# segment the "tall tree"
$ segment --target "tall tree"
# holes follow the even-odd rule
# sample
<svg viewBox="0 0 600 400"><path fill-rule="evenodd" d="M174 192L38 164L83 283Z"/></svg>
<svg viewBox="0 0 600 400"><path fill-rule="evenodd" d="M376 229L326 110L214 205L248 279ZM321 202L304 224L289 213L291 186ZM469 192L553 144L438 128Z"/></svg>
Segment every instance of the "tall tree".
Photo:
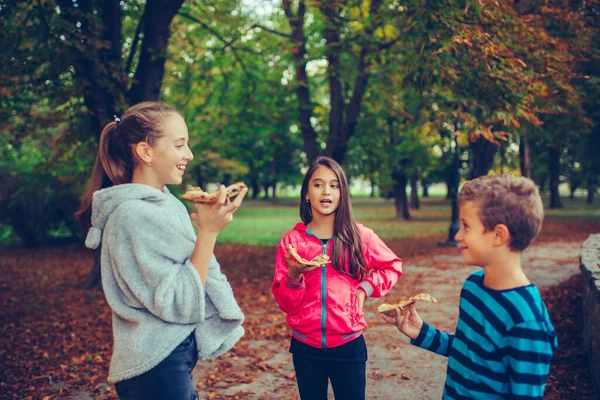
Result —
<svg viewBox="0 0 600 400"><path fill-rule="evenodd" d="M385 8L381 0L361 1L316 1L310 13L314 28L311 39L306 35L306 21L309 10L308 3L304 0L299 0L295 8L290 0L282 0L283 9L291 28L292 53L294 57L296 94L298 105L299 122L304 142L304 149L309 161L319 154L330 156L342 163L351 139L355 132L363 105L364 97L368 84L373 57L382 50L391 47L398 40L397 35L386 37L386 33L390 33L388 20L399 14L396 9ZM326 73L328 85L328 129L324 141L325 145L320 151L319 138L313 126L314 110L307 67L310 56L307 50L309 38L316 42L323 40L325 48L323 54L317 54L327 62Z"/></svg>

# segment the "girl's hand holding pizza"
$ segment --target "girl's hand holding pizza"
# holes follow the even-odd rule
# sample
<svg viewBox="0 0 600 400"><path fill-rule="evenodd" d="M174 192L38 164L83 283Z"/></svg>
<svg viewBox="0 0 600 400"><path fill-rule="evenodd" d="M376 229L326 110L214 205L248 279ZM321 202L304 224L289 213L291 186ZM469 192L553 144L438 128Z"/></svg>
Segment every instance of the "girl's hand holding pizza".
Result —
<svg viewBox="0 0 600 400"><path fill-rule="evenodd" d="M234 212L239 208L248 190L245 186L233 200L229 199L225 186L221 185L218 191L218 197L217 201L213 203L195 202L194 206L196 213L191 213L192 223L199 231L206 233L212 233L217 234L232 221Z"/></svg>
<svg viewBox="0 0 600 400"><path fill-rule="evenodd" d="M311 260L307 260L300 256L291 244L286 245L287 252L285 255L285 259L288 266L288 277L293 281L299 283L304 272L309 272L315 269L319 268L325 264L330 263L329 257L325 254L319 254Z"/></svg>
<svg viewBox="0 0 600 400"><path fill-rule="evenodd" d="M288 267L288 277L293 281L297 283L301 281L303 273L308 272L321 267L320 265L308 265L299 263L289 252L285 254L285 259L287 263Z"/></svg>

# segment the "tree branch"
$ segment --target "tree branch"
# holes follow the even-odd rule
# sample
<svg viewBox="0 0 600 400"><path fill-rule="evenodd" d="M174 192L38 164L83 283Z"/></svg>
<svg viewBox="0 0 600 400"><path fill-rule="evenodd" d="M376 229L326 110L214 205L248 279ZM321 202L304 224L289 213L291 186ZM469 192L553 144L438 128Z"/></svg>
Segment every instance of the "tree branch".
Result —
<svg viewBox="0 0 600 400"><path fill-rule="evenodd" d="M283 37L287 38L291 38L291 34L289 34L281 32L271 29L259 24L254 24L248 29L259 28L273 34Z"/></svg>
<svg viewBox="0 0 600 400"><path fill-rule="evenodd" d="M137 51L137 46L140 40L140 35L143 28L145 18L143 14L139 19L133 39L132 47L131 48L127 61L125 68L125 73L128 75L131 71L133 60Z"/></svg>
<svg viewBox="0 0 600 400"><path fill-rule="evenodd" d="M249 79L255 92L256 88L256 83L252 76L249 72L244 63L233 44L238 38L237 37L229 41L224 38L220 33L210 26L202 21L194 17L189 14L180 12L179 15L188 19L198 24L211 33L226 45L220 50L223 52L228 48L232 48L231 49L236 60L237 60L245 74Z"/></svg>

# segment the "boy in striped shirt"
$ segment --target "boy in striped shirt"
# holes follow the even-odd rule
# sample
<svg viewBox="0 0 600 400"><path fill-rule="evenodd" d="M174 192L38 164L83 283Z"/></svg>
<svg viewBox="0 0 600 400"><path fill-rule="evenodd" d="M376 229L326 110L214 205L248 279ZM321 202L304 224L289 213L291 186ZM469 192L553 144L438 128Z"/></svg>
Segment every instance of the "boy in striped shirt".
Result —
<svg viewBox="0 0 600 400"><path fill-rule="evenodd" d="M521 252L527 248L539 231L543 218L543 205L536 185L530 179L503 174L481 177L465 183L459 194L461 228L454 238L459 242L465 264L480 266L484 269L473 273L464 283L460 296L459 317L454 335L434 329L420 318L413 303L403 316L398 309L394 318L381 314L386 322L396 325L399 330L411 339L412 344L448 357L447 376L443 395L443 399L506 399L542 399L553 353L557 346L557 339L545 305L536 286L529 281L521 267Z"/></svg>

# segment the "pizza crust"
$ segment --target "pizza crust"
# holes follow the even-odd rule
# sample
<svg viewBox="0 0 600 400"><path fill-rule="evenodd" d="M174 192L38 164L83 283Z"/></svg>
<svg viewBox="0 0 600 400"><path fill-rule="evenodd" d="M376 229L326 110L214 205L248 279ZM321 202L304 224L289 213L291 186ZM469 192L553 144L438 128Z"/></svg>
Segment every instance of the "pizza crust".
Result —
<svg viewBox="0 0 600 400"><path fill-rule="evenodd" d="M210 193L206 192L199 187L194 187L186 191L181 197L185 200L201 203L212 204L216 203L218 199L219 193L218 191ZM240 193L242 189L248 187L242 182L238 182L231 185L226 188L227 197L232 198L236 196Z"/></svg>
<svg viewBox="0 0 600 400"><path fill-rule="evenodd" d="M330 263L329 256L326 254L320 254L311 260L310 261L303 258L298 254L296 250L291 244L286 244L286 248L291 256L299 263L305 265L316 266L320 266L324 264Z"/></svg>
<svg viewBox="0 0 600 400"><path fill-rule="evenodd" d="M417 301L422 301L434 303L438 302L434 297L429 294L425 293L421 293L404 300L403 300L395 304L389 304L385 303L380 305L378 308L378 312L387 314L391 316L395 316L395 309L400 309L401 313L405 313L404 307L405 307Z"/></svg>

